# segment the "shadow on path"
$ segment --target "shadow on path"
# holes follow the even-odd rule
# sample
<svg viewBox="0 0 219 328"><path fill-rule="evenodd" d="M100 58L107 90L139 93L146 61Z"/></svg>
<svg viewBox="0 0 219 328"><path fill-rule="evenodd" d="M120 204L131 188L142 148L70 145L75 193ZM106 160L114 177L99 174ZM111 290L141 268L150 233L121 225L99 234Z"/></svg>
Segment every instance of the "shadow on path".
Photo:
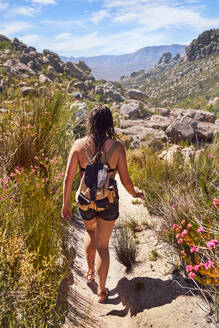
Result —
<svg viewBox="0 0 219 328"><path fill-rule="evenodd" d="M127 315L130 310L131 317L132 317L145 310L150 308L162 306L166 304L170 303L179 296L188 294L188 288L183 288L174 280L164 280L145 277L137 277L129 280L125 277L119 281L117 285L114 289L110 291L110 296L118 294L118 296L114 298L109 298L107 303L112 304L118 304L121 302L126 307L122 310L112 310L106 314L109 315L119 316L123 317ZM188 287L185 282L183 286Z"/></svg>

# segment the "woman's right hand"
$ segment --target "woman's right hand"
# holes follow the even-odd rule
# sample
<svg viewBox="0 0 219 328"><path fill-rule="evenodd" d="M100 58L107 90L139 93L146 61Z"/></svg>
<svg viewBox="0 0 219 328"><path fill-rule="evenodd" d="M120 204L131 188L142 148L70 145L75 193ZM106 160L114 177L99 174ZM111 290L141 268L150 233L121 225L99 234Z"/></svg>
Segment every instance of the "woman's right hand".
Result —
<svg viewBox="0 0 219 328"><path fill-rule="evenodd" d="M145 200L145 197L143 192L136 192L136 196L135 194L134 198L140 198L141 200Z"/></svg>
<svg viewBox="0 0 219 328"><path fill-rule="evenodd" d="M70 204L63 204L61 212L61 216L65 221L69 221L72 217L72 212Z"/></svg>

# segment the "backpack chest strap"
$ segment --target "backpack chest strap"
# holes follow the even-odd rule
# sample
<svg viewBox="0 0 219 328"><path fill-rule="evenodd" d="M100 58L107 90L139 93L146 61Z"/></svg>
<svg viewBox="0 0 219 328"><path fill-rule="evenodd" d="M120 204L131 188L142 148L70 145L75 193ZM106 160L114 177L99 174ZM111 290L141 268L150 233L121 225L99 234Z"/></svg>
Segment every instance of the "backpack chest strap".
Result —
<svg viewBox="0 0 219 328"><path fill-rule="evenodd" d="M111 146L107 153L105 154L102 151L102 155L104 155L106 155L101 158L103 158L101 162L104 164L106 164L117 147L118 147L119 143L118 141L115 141ZM93 156L93 155L87 143L83 143L83 146L86 154L90 163L92 163L96 160L95 159L96 156L99 152Z"/></svg>

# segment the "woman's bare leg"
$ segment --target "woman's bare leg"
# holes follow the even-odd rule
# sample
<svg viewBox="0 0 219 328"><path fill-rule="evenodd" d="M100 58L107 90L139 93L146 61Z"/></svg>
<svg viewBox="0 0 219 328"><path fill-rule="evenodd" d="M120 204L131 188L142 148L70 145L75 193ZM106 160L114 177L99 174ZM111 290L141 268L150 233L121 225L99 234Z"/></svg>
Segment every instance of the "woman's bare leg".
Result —
<svg viewBox="0 0 219 328"><path fill-rule="evenodd" d="M96 243L97 255L96 264L98 280L98 293L105 290L105 285L109 268L110 259L109 256L109 250L108 248L109 242L115 222L116 221L106 221L99 217L97 217L96 238Z"/></svg>
<svg viewBox="0 0 219 328"><path fill-rule="evenodd" d="M87 221L83 220L86 229L84 243L86 259L88 267L88 273L93 273L94 271L94 266L96 251L96 223L97 221L95 217L93 220Z"/></svg>

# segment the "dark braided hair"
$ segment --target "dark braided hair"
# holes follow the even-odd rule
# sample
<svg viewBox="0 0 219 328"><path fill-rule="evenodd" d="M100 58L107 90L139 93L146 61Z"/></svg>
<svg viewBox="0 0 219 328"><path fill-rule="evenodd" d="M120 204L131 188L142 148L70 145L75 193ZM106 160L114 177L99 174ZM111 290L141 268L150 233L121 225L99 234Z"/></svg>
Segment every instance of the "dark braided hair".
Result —
<svg viewBox="0 0 219 328"><path fill-rule="evenodd" d="M100 150L101 150L102 147L107 138L111 138L116 139L116 134L114 128L112 113L107 105L96 105L90 113L87 123L87 125L86 134L91 136L93 138L96 152Z"/></svg>

